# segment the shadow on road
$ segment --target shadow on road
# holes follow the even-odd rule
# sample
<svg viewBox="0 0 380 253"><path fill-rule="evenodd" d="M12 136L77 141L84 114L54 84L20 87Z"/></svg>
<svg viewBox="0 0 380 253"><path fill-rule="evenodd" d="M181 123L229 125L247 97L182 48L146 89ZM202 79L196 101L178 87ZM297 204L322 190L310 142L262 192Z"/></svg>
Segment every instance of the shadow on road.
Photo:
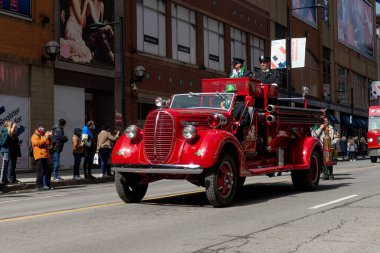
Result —
<svg viewBox="0 0 380 253"><path fill-rule="evenodd" d="M275 199L304 193L301 191L296 191L293 187L292 183L288 182L272 182L270 183L257 183L244 185L241 191L238 193L232 206L242 206L255 204ZM172 206L185 206L189 207L193 206L198 207L210 207L205 192L200 192L198 193L194 193L183 195L166 197L158 198L160 199L145 200L141 202L143 204ZM321 182L316 192L322 192L332 190L350 185L350 183L338 183L337 180L334 180L327 183ZM337 179L352 179L354 178L341 178Z"/></svg>

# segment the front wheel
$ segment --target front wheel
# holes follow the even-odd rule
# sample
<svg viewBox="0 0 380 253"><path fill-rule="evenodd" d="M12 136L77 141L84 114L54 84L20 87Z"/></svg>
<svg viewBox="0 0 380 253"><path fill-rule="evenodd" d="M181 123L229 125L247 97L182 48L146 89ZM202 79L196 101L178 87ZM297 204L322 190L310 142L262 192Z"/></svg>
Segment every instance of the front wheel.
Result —
<svg viewBox="0 0 380 253"><path fill-rule="evenodd" d="M129 203L136 203L141 201L145 195L148 187L148 184L140 184L141 178L142 177L138 174L132 173L122 173L116 172L115 175L115 180L116 190L119 196L124 202Z"/></svg>
<svg viewBox="0 0 380 253"><path fill-rule="evenodd" d="M207 170L205 179L206 193L209 203L215 207L222 207L230 205L234 198L236 193L237 185L237 171L235 162L233 158L230 154L226 153L222 153L218 161L212 168Z"/></svg>
<svg viewBox="0 0 380 253"><path fill-rule="evenodd" d="M291 175L294 188L298 190L310 191L314 190L318 187L320 178L321 169L322 165L320 157L317 151L315 150L314 150L311 156L310 161L310 168L306 170L295 170L291 172Z"/></svg>
<svg viewBox="0 0 380 253"><path fill-rule="evenodd" d="M376 163L377 161L377 156L372 156L370 157L371 163Z"/></svg>

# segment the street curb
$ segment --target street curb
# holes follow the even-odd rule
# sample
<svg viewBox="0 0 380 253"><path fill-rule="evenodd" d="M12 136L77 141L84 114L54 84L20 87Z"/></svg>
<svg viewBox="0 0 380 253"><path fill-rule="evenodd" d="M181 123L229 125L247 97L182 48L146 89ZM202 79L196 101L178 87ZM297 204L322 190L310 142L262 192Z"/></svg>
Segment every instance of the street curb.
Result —
<svg viewBox="0 0 380 253"><path fill-rule="evenodd" d="M59 187L77 185L97 184L110 182L114 182L114 178L112 177L106 177L108 178L103 178L87 179L79 180L67 179L62 182L51 182L51 186L55 188ZM0 185L0 189L1 193L7 193L11 192L27 190L36 189L36 184L35 182L31 183L27 182L29 183L10 184L6 185Z"/></svg>

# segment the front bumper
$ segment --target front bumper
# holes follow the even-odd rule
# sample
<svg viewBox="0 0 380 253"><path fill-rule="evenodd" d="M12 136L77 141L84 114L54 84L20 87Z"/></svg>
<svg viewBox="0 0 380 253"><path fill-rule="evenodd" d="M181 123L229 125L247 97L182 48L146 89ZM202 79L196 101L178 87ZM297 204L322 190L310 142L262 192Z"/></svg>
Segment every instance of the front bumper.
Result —
<svg viewBox="0 0 380 253"><path fill-rule="evenodd" d="M368 156L375 156L380 157L380 150L379 148L375 149L377 148L373 149L368 149Z"/></svg>
<svg viewBox="0 0 380 253"><path fill-rule="evenodd" d="M140 165L132 164L134 165L128 164L118 165L114 164L111 168L113 171L118 172L139 173L160 174L181 174L185 175L192 174L200 174L203 172L203 168L201 166L197 165L190 164L182 165L169 165L165 164L149 165Z"/></svg>

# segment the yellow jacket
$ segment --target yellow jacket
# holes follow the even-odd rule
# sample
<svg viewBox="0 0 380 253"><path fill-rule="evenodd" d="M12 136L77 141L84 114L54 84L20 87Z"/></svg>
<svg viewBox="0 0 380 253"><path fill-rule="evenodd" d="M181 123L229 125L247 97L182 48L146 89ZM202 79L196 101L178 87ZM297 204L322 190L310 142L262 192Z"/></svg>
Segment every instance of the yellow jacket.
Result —
<svg viewBox="0 0 380 253"><path fill-rule="evenodd" d="M35 160L41 159L44 158L49 158L50 156L49 149L49 145L53 144L52 143L51 138L47 138L46 136L41 136L37 131L32 135L31 140L31 141L33 149L33 155Z"/></svg>

